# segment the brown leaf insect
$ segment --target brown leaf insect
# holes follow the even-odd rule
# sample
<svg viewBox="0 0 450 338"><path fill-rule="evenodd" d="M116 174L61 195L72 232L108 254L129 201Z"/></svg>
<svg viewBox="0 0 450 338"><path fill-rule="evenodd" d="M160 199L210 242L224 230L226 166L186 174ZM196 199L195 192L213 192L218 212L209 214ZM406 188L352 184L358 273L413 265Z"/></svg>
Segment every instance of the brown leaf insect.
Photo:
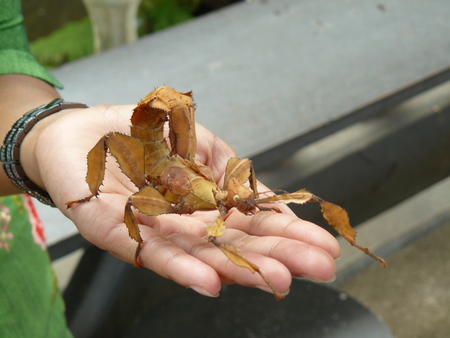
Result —
<svg viewBox="0 0 450 338"><path fill-rule="evenodd" d="M215 182L211 169L196 160L195 105L192 98L192 92L182 93L168 87L159 87L150 93L134 108L131 119L130 136L117 132L111 132L103 136L87 155L88 166L86 179L91 194L84 198L66 203L68 208L76 204L87 202L99 194L99 189L104 179L107 150L116 159L123 173L134 183L138 191L130 196L125 205L124 220L129 232L129 236L138 243L133 264L140 268L139 256L142 243L138 222L132 210L133 207L142 213L153 216L170 213L183 214L190 214L196 211L219 210L219 215L215 222L206 228L208 241L215 245L236 265L247 268L253 273L259 273L278 299L284 298L274 288L259 267L246 258L233 246L219 242L217 238L221 236L226 227L225 220L229 211L234 208L247 215L252 215L259 210L281 212L275 207L262 206L267 203L290 203L303 204L307 202L315 202L320 205L324 217L329 224L352 245L378 261L385 267L386 263L367 249L358 245L355 240L356 233L350 226L347 212L339 206L328 202L303 189L296 192L260 197L257 188L257 182L250 159L230 158L227 164L223 186L219 187ZM169 137L167 142L164 136L165 123L168 122Z"/></svg>

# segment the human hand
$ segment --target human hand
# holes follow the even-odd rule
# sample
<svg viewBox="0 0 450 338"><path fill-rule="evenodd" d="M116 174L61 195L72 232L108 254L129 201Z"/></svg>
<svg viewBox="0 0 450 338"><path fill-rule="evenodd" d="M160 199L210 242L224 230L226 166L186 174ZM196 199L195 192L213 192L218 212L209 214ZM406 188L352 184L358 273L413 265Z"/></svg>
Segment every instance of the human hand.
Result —
<svg viewBox="0 0 450 338"><path fill-rule="evenodd" d="M87 109L62 111L39 122L24 141L21 159L28 177L49 192L58 208L75 223L84 238L122 260L133 262L136 244L129 236L123 220L125 203L130 195L138 189L123 175L113 159L109 157L104 180L99 198L67 209L64 203L90 195L85 179L87 167L86 156L88 152L104 134L110 131L129 133L130 118L133 106L97 106ZM339 255L339 248L335 238L317 225L298 219L285 205L280 205L283 214L271 212L259 212L254 216L248 216L232 211L226 221L227 229L220 240L237 248L250 260L256 264L282 295L288 291L293 276L325 281L333 278L335 271L334 259ZM136 213L144 241L139 257L143 266L182 285L189 287L204 295L213 296L218 294L222 283L235 283L271 291L261 277L231 263L225 255L206 239L205 227L212 224L218 215L217 211L207 212L196 212L191 215L161 215L157 217ZM197 159L209 166L213 171L218 182L223 178L227 160L235 155L231 148L204 128L197 126Z"/></svg>

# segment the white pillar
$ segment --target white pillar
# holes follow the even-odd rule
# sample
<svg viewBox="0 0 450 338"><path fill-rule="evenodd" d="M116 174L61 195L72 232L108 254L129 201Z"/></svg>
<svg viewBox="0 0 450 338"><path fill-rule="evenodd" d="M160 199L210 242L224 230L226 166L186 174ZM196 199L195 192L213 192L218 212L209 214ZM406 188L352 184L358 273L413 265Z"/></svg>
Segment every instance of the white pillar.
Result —
<svg viewBox="0 0 450 338"><path fill-rule="evenodd" d="M134 42L137 38L137 12L141 0L83 0L86 7L93 26L94 36L95 51L99 52L124 44Z"/></svg>

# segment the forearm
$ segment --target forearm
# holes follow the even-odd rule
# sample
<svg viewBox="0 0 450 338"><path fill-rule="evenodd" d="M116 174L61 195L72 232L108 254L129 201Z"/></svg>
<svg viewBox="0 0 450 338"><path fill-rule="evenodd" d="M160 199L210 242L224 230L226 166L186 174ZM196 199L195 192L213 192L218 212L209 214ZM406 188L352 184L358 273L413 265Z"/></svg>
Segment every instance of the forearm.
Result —
<svg viewBox="0 0 450 338"><path fill-rule="evenodd" d="M10 74L6 75L0 75L0 115L1 119L0 128L0 139L2 143L6 134L14 123L28 111L41 105L48 103L59 96L58 92L51 85L46 82L31 76L15 74ZM21 192L10 183L3 170L0 170L0 195L4 195ZM21 149L21 157L25 154L32 153L28 148L34 146L28 142L23 142Z"/></svg>

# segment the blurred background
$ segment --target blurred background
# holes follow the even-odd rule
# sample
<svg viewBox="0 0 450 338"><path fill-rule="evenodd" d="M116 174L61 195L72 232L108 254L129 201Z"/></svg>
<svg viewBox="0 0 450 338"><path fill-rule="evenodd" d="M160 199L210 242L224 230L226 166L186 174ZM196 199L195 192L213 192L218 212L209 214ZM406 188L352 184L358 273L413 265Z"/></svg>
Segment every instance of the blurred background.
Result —
<svg viewBox="0 0 450 338"><path fill-rule="evenodd" d="M206 13L222 8L240 0L139 0L135 1L129 0L122 1L106 0L69 0L65 1L51 0L29 0L21 2L24 16L24 24L26 28L32 52L40 63L50 68L56 67L66 63L95 53L93 22L94 15L89 16L88 8L97 7L99 15L106 14L115 15L109 13L111 5L120 6L122 2L128 7L132 7L133 14L130 19L136 22L127 22L130 26L136 25L137 36L142 36L186 21ZM123 16L115 19L125 20ZM123 11L123 7L119 7L119 11ZM115 21L112 26L118 25Z"/></svg>

